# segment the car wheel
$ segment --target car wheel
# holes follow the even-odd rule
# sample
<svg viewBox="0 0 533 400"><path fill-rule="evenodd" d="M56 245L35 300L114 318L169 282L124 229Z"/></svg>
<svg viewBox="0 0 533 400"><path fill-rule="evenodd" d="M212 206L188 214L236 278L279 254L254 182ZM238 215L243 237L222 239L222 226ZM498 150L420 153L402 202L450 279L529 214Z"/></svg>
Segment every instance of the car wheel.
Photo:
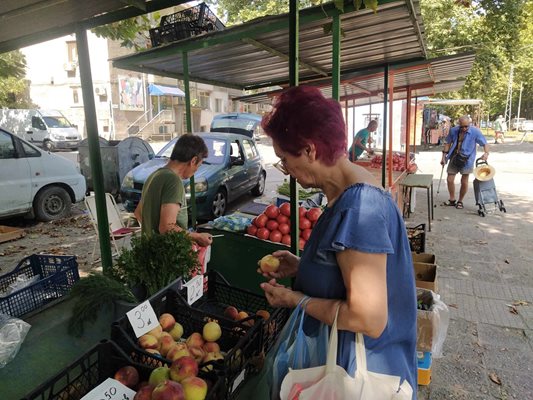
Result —
<svg viewBox="0 0 533 400"><path fill-rule="evenodd" d="M264 192L265 188L266 174L265 172L262 172L260 176L259 180L257 184L251 191L254 196L261 196Z"/></svg>
<svg viewBox="0 0 533 400"><path fill-rule="evenodd" d="M47 140L43 142L43 148L47 151L53 151L54 147L51 141Z"/></svg>
<svg viewBox="0 0 533 400"><path fill-rule="evenodd" d="M227 195L225 189L221 188L220 188L214 196L211 209L212 215L215 219L225 214L227 206Z"/></svg>
<svg viewBox="0 0 533 400"><path fill-rule="evenodd" d="M51 186L40 191L37 195L34 202L34 211L38 220L43 221L49 221L59 219L64 217L69 213L71 205L71 199L66 190L58 186Z"/></svg>

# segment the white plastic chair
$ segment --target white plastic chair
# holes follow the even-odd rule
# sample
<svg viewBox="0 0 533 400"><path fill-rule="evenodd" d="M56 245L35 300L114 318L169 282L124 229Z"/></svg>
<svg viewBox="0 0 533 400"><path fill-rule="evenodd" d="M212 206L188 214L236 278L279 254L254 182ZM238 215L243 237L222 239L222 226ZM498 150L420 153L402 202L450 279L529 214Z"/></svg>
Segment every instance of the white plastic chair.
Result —
<svg viewBox="0 0 533 400"><path fill-rule="evenodd" d="M132 214L128 214L122 215L113 197L110 193L105 193L106 202L106 206L109 225L109 234L115 250L114 256L120 254L122 248L126 247L129 243L132 235L140 231L140 227L130 227L124 225L124 217L128 219L128 220L132 218ZM85 197L85 203L87 210L96 232L98 240L95 243L92 254L92 261L93 261L99 239L97 214L96 209L96 203L94 194Z"/></svg>

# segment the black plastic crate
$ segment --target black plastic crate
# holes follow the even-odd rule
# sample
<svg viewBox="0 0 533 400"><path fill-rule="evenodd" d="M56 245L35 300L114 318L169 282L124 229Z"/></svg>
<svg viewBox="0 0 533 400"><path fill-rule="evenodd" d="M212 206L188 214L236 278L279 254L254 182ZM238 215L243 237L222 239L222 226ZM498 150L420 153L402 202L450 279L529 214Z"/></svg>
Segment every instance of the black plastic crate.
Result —
<svg viewBox="0 0 533 400"><path fill-rule="evenodd" d="M140 382L147 381L154 366L143 365L135 362L121 349L114 342L105 340L101 342L55 376L25 396L22 400L49 400L80 399L108 378L113 376L118 369L130 365L136 368L140 376ZM225 394L224 379L215 372L201 372L199 376L212 382L206 400L223 400ZM162 362L156 360L157 366L161 366Z"/></svg>
<svg viewBox="0 0 533 400"><path fill-rule="evenodd" d="M14 317L19 317L42 307L52 301L60 298L68 293L75 282L79 280L78 264L75 256L66 256L39 254L35 254L23 259L13 271L0 277L0 313L8 314ZM30 279L38 276L38 280L30 285L7 295L3 297L2 293L6 293L10 285L16 282L18 277L24 277Z"/></svg>
<svg viewBox="0 0 533 400"><path fill-rule="evenodd" d="M220 273L215 270L210 270L208 274L207 292L198 301L193 304L193 307L210 313L216 315L218 319L222 318L227 319L223 314L227 306L234 306L240 311L244 311L248 313L252 321L263 324L261 342L261 348L263 353L267 354L274 344L281 330L284 326L290 315L290 310L286 308L275 308L271 307L265 297L250 291L232 286L229 283ZM266 321L254 315L260 310L267 310L270 314L270 318ZM181 295L186 297L186 292L182 289Z"/></svg>
<svg viewBox="0 0 533 400"><path fill-rule="evenodd" d="M407 233L410 245L411 251L419 253L425 253L426 235L426 224L422 223L414 227L407 227Z"/></svg>
<svg viewBox="0 0 533 400"><path fill-rule="evenodd" d="M202 333L204 324L210 319L218 320L223 335L217 342L225 356L223 360L208 363L204 365L200 365L200 369L210 365L218 372L225 376L225 388L230 392L234 391L233 385L235 381L240 382L242 377L246 377L250 372L255 371L258 358L258 351L261 347L261 331L262 325L258 324L251 327L244 324L223 319L211 313L191 308L178 293L172 290L152 296L149 300L157 316L169 312L184 328L184 339L194 332ZM119 346L137 362L155 367L161 362L170 363L170 360L160 357L155 357L138 346L138 341L127 317L124 317L112 324L111 337Z"/></svg>

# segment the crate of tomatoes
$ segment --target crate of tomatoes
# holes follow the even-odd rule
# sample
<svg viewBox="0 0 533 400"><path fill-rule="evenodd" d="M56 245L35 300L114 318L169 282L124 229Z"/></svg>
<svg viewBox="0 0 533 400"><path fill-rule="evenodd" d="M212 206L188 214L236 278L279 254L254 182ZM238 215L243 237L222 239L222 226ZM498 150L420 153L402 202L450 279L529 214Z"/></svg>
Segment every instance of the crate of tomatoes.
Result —
<svg viewBox="0 0 533 400"><path fill-rule="evenodd" d="M283 203L278 207L274 205L270 205L265 208L264 212L253 219L251 224L247 228L247 234L261 239L290 246L291 242L290 232L291 228L291 222L296 219L291 214L290 203ZM299 229L299 248L303 249L310 236L312 231L322 212L320 207L307 208L300 206L298 209L298 215L297 217Z"/></svg>

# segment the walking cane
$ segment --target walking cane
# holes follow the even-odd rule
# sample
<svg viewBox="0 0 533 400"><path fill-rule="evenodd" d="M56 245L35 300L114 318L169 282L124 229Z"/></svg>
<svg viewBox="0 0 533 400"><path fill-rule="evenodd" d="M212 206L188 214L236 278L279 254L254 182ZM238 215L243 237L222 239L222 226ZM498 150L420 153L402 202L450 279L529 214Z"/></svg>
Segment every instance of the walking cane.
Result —
<svg viewBox="0 0 533 400"><path fill-rule="evenodd" d="M442 167L439 181L438 185L437 194L438 195L440 190L441 180L442 182L443 173L445 165L445 163Z"/></svg>

